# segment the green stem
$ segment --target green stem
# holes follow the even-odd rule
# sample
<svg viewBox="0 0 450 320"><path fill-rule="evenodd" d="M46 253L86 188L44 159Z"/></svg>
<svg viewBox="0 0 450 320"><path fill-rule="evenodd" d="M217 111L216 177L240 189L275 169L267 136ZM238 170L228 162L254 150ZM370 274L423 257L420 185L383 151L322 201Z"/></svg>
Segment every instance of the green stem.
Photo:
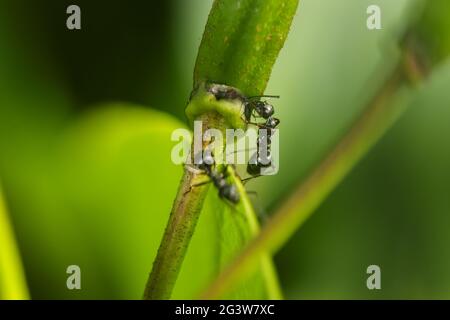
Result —
<svg viewBox="0 0 450 320"><path fill-rule="evenodd" d="M144 299L151 300L158 299L169 299L177 278L189 244L193 234L208 189L208 185L191 188L191 186L197 184L200 178L199 175L186 170L182 179L167 226L156 257L144 294Z"/></svg>
<svg viewBox="0 0 450 320"><path fill-rule="evenodd" d="M144 299L149 300L162 300L170 298L183 262L188 247L194 231L209 188L209 184L195 186L204 181L204 175L191 171L186 168L182 179L180 183L179 189L159 248L144 293ZM206 113L199 119L206 123L217 123L217 116Z"/></svg>
<svg viewBox="0 0 450 320"><path fill-rule="evenodd" d="M343 179L355 165L399 117L405 110L405 106L400 104L396 105L390 104L396 93L407 83L420 81L423 73L420 69L416 56L410 50L406 50L404 57L396 67L378 93L347 133L305 180L282 205L267 223L256 238L252 240L239 256L219 276L201 297L205 299L213 299L221 297L250 272L254 269L257 257L266 252L275 253L304 222L328 195Z"/></svg>

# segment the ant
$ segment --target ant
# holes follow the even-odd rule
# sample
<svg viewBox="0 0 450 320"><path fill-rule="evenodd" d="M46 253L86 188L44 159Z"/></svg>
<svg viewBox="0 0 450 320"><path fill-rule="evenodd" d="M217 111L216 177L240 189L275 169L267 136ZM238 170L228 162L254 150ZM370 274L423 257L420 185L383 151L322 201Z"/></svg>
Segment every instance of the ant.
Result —
<svg viewBox="0 0 450 320"><path fill-rule="evenodd" d="M200 164L198 164L197 168L204 171L211 181L204 182L194 186L199 186L208 183L212 181L215 186L219 192L219 197L227 200L234 204L238 203L240 199L240 196L235 185L230 183L226 180L227 176L227 168L225 165L223 172L216 170L214 157L210 154L204 156Z"/></svg>
<svg viewBox="0 0 450 320"><path fill-rule="evenodd" d="M207 88L208 92L209 92L215 96L216 100L223 100L221 99L230 100L236 100L234 99L244 100L245 98L242 94L238 89L221 84L206 84Z"/></svg>
<svg viewBox="0 0 450 320"><path fill-rule="evenodd" d="M264 168L270 167L271 165L271 157L269 149L270 139L270 135L266 135L267 137L267 153L264 162L259 152L260 145L261 139L263 137L258 137L257 146L257 150L252 156L247 165L247 173L251 175L253 177L257 177L261 175L261 170Z"/></svg>
<svg viewBox="0 0 450 320"><path fill-rule="evenodd" d="M276 127L280 121L277 119L272 117L274 113L274 107L266 101L254 100L255 99L264 98L262 97L271 98L281 98L277 95L262 95L260 96L255 96L247 97L243 99L244 113L245 120L247 123L251 123L251 117L256 113L260 117L266 120L266 125L270 127ZM278 121L278 123L274 124L273 121Z"/></svg>
<svg viewBox="0 0 450 320"><path fill-rule="evenodd" d="M265 129L266 134L258 137L257 146L257 150L248 164L247 169L247 173L254 177L261 175L261 169L271 166L270 156L269 152L273 130L279 125L280 121L278 118L273 117L274 111L274 107L266 101L258 100L261 98L281 98L277 95L265 95L245 97L238 89L221 84L211 84L207 84L207 90L214 95L217 100L225 99L232 100L238 99L242 101L244 109L243 113L245 122L248 124L256 125L261 129ZM262 139L266 139L268 153L266 161L261 158L259 152L259 146L264 140ZM266 121L263 123L258 123L252 122L252 117L256 118L257 117L262 118Z"/></svg>
<svg viewBox="0 0 450 320"><path fill-rule="evenodd" d="M257 150L248 164L247 169L247 173L254 177L260 176L263 168L271 167L270 153L271 139L274 129L279 125L280 121L278 118L273 117L274 111L274 107L266 101L259 101L261 100L253 101L252 99L263 97L275 98L279 98L279 96L271 96L266 95L262 96L256 96L247 98L244 102L244 114L246 122L257 126L261 129L266 129L262 131L259 129L259 134L264 133L258 136L257 145ZM259 150L260 144L264 142L264 139L267 147L267 153L265 161L260 157ZM255 123L251 122L251 117L254 116L254 111L261 118L265 119L265 123Z"/></svg>
<svg viewBox="0 0 450 320"><path fill-rule="evenodd" d="M268 128L275 128L279 123L279 119L271 117L274 113L274 107L266 101L254 100L261 98L281 98L277 95L265 95L246 97L237 89L226 85L220 84L207 83L206 87L208 91L215 96L216 100L223 100L221 99L232 100L238 99L243 102L244 110L244 117L246 122L250 124L256 124L251 122L251 119L255 112L260 117L264 118L266 121L265 126Z"/></svg>

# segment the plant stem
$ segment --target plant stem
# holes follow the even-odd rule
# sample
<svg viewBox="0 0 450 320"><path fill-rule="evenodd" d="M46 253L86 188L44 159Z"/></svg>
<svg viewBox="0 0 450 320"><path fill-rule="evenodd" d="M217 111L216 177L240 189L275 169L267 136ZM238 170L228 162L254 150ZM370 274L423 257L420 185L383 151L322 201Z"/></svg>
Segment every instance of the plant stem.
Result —
<svg viewBox="0 0 450 320"><path fill-rule="evenodd" d="M164 235L159 248L144 294L144 299L151 300L158 299L169 299L174 286L190 241L192 237L209 185L190 188L197 183L199 179L198 175L187 170L185 170Z"/></svg>
<svg viewBox="0 0 450 320"><path fill-rule="evenodd" d="M204 175L189 170L185 168L184 174L180 184L164 234L154 262L153 267L146 286L144 294L144 299L149 300L162 300L169 299L173 290L185 256L188 247L194 231L209 188L209 184L195 186L204 181ZM221 122L220 115L211 112L202 115L199 119L203 122L203 133L210 125L217 125Z"/></svg>
<svg viewBox="0 0 450 320"><path fill-rule="evenodd" d="M275 253L304 222L328 195L343 179L355 165L399 117L405 111L405 106L390 104L396 93L407 83L418 83L422 78L423 73L420 68L420 64L414 52L407 48L403 57L380 90L362 114L355 122L347 133L323 160L287 199L267 223L256 238L252 240L239 256L219 276L202 296L203 299L213 299L221 297L227 292L247 274L253 270L257 261L257 257L264 253Z"/></svg>

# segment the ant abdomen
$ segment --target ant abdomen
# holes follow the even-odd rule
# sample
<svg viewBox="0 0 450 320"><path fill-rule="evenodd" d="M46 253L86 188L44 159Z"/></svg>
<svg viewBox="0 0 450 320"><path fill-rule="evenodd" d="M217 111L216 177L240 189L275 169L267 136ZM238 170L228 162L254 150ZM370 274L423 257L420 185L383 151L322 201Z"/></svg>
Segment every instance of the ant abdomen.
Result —
<svg viewBox="0 0 450 320"><path fill-rule="evenodd" d="M255 109L260 116L265 119L267 119L273 115L274 113L274 107L266 102L258 101L256 105Z"/></svg>
<svg viewBox="0 0 450 320"><path fill-rule="evenodd" d="M227 185L225 186L219 190L219 196L227 199L233 203L238 203L240 199L240 196L235 185Z"/></svg>

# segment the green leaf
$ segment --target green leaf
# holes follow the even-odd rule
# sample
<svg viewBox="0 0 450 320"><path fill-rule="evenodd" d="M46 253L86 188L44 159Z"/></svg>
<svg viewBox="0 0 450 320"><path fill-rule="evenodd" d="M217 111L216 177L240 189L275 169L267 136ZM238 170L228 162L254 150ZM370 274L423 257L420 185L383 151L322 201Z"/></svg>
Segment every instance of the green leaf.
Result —
<svg viewBox="0 0 450 320"><path fill-rule="evenodd" d="M270 76L271 70L288 34L292 20L298 5L299 0L244 0L240 1L230 0L216 0L211 10L198 54L194 74L194 87L203 81L208 80L229 85L238 88L248 96L259 95L263 93Z"/></svg>
<svg viewBox="0 0 450 320"><path fill-rule="evenodd" d="M5 300L12 299L17 300L29 298L28 291L19 252L17 246L12 226L11 226L2 192L1 185L0 186L0 300Z"/></svg>
<svg viewBox="0 0 450 320"><path fill-rule="evenodd" d="M150 266L154 259L171 207L182 171L180 167L173 164L170 157L171 150L175 143L171 141L172 131L185 126L170 116L163 113L127 104L100 106L100 110L82 119L70 132L64 141L61 156L62 164L60 185L64 185L64 192L60 195L69 206L65 212L77 218L76 225L85 236L85 240L79 244L88 254L87 259L81 253L68 255L73 263L79 262L85 275L90 273L85 286L91 290L81 291L82 297L96 298L137 299L141 297ZM197 235L199 243L189 253L192 263L204 262L195 266L197 273L187 275L188 282L181 282L178 287L180 298L191 298L200 289L205 277L212 274L215 258L213 247L204 244L214 236L210 227ZM211 227L211 223L206 216L206 224Z"/></svg>
<svg viewBox="0 0 450 320"><path fill-rule="evenodd" d="M28 154L31 159L41 159L26 175L27 188L19 185L13 187L14 221L17 221L17 232L23 245L23 254L28 265L32 266L29 277L30 289L33 297L39 299L139 299L168 217L182 170L171 162L170 153L174 144L171 140L172 130L185 126L170 116L163 113L127 104L101 105L97 111L84 116L73 124L58 142L47 142L53 147ZM207 230L198 234L201 246L194 247L190 255L192 261L204 263L196 266L197 273L189 275L189 282L179 287L181 298L193 297L201 289L204 277L212 275L215 262L214 248L205 246L214 235L211 231L211 221L206 220ZM74 264L80 266L82 275L81 290L66 290L67 266ZM10 180L17 178L17 173L10 173Z"/></svg>

